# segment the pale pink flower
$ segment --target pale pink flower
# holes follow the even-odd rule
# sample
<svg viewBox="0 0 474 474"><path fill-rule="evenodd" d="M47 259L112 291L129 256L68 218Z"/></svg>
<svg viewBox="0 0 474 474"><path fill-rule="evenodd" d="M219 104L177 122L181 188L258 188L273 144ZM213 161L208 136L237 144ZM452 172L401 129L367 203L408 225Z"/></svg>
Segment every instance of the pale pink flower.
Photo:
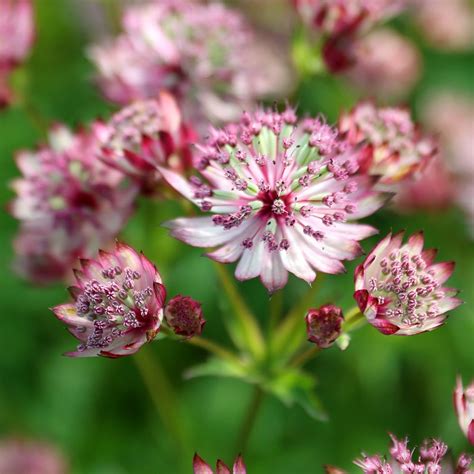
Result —
<svg viewBox="0 0 474 474"><path fill-rule="evenodd" d="M81 259L81 270L75 270L76 285L68 288L74 299L74 303L58 305L51 309L58 318L67 325L71 333L81 342L76 351L65 354L72 357L104 356L114 358L133 354L139 350L142 345L154 339L159 331L163 317L163 309L166 296L166 291L156 267L144 256L126 244L117 243L114 252L99 251L99 256L93 260Z"/></svg>
<svg viewBox="0 0 474 474"><path fill-rule="evenodd" d="M215 474L246 474L247 472L243 459L240 454L236 459L233 465L232 471L220 460L217 461ZM195 454L193 460L193 468L194 474L214 474L213 469L197 454Z"/></svg>
<svg viewBox="0 0 474 474"><path fill-rule="evenodd" d="M342 324L344 321L344 317L341 308L331 304L328 304L316 309L317 308L309 309L305 317L307 333L309 341L315 343L318 347L323 349L331 347L342 332Z"/></svg>
<svg viewBox="0 0 474 474"><path fill-rule="evenodd" d="M375 30L357 41L354 47L355 63L353 67L347 71L348 79L359 89L367 95L375 96L385 99L398 99L406 96L414 87L421 75L422 61L420 53L414 44L394 30L387 28Z"/></svg>
<svg viewBox="0 0 474 474"><path fill-rule="evenodd" d="M46 443L37 441L12 438L0 441L0 472L4 474L66 474L69 470L66 462L61 454L52 446Z"/></svg>
<svg viewBox="0 0 474 474"><path fill-rule="evenodd" d="M437 251L433 249L423 250L424 238L421 232L411 236L406 244L402 245L403 232L394 235L390 234L377 244L364 261L355 271L355 291L354 296L362 313L366 316L368 322L384 334L411 335L433 330L443 324L447 317L446 313L460 305L462 301L455 297L459 290L442 286L451 275L454 269L454 262L433 263Z"/></svg>
<svg viewBox="0 0 474 474"><path fill-rule="evenodd" d="M463 386L461 377L458 377L456 387L453 396L455 409L459 424L463 432L466 436L470 444L474 446L474 380L465 389Z"/></svg>
<svg viewBox="0 0 474 474"><path fill-rule="evenodd" d="M8 77L12 70L22 63L29 52L34 40L34 26L33 9L31 0L2 0L0 3L0 108L10 102L11 98L11 94L8 84Z"/></svg>
<svg viewBox="0 0 474 474"><path fill-rule="evenodd" d="M472 4L469 0L413 0L415 8L413 9L416 22L425 38L434 46L437 48L450 51L466 50L474 47L474 31L472 25L472 19L474 14L474 10Z"/></svg>
<svg viewBox="0 0 474 474"><path fill-rule="evenodd" d="M190 147L196 136L191 127L183 123L181 112L175 100L170 94L162 92L157 100L153 99L138 101L116 113L106 124L97 124L95 130L100 139L101 159L107 164L129 176L137 182L143 192L153 192L160 178L157 165L168 167L182 173L192 165L192 159Z"/></svg>
<svg viewBox="0 0 474 474"><path fill-rule="evenodd" d="M125 186L122 174L103 164L98 158L98 142L93 134L85 130L73 133L65 126L57 125L50 132L48 145L33 151L21 151L17 157L17 164L23 176L13 181L12 186L17 195L10 205L10 212L21 222L20 234L15 243L18 254L17 267L25 277L41 283L65 276L73 262L79 257L91 257L99 247L105 245L118 234L132 211L136 190L134 186Z"/></svg>
<svg viewBox="0 0 474 474"><path fill-rule="evenodd" d="M418 456L415 456L415 450L408 447L408 438L399 441L395 436L391 435L392 445L390 449L390 456L383 457L380 455L369 456L365 454L354 462L366 474L399 474L403 473L422 474L449 474L471 474L470 466L472 461L470 457L464 454L460 455L456 463L451 460L447 445L440 440L432 439L425 440L420 447Z"/></svg>
<svg viewBox="0 0 474 474"><path fill-rule="evenodd" d="M124 33L116 39L91 48L90 55L99 70L99 82L106 96L124 105L134 99L154 98L163 89L169 90L179 98L190 117L209 117L223 121L235 119L243 108L251 106L256 98L273 94L278 87L276 80L270 80L266 70L266 64L272 64L278 57L274 55L270 60L265 54L257 54L262 59L257 63L246 58L249 53L254 54L251 31L244 18L237 12L219 3L202 3L189 0L160 0L130 7L125 11L123 19Z"/></svg>
<svg viewBox="0 0 474 474"><path fill-rule="evenodd" d="M391 186L419 172L435 155L437 151L436 141L431 137L422 133L419 128L412 120L408 110L397 107L387 107L377 108L372 102L364 101L355 106L352 111L341 115L339 122L339 129L353 146L360 146L359 160L360 172L379 177L382 185Z"/></svg>
<svg viewBox="0 0 474 474"><path fill-rule="evenodd" d="M221 130L212 130L207 144L198 146L197 167L205 181L195 177L187 181L177 174L165 169L160 170L166 180L182 194L205 211L215 215L193 218L181 218L167 223L173 236L195 247L218 247L207 256L221 263L238 262L235 273L236 279L245 280L259 276L270 293L286 285L289 271L310 283L316 278L315 270L330 273L340 273L345 270L341 261L355 258L361 251L358 241L376 233L373 227L350 222L371 214L383 205L385 196L372 190L372 180L366 176L352 176L358 170L353 150L341 141L337 131L319 119L307 119L299 121L291 107L281 113L262 110L252 115L244 113L240 123L232 124Z"/></svg>
<svg viewBox="0 0 474 474"><path fill-rule="evenodd" d="M297 10L305 23L323 38L322 56L329 70L334 73L340 72L350 67L356 60L354 45L356 39L375 26L397 14L405 8L407 1L403 0L293 0Z"/></svg>

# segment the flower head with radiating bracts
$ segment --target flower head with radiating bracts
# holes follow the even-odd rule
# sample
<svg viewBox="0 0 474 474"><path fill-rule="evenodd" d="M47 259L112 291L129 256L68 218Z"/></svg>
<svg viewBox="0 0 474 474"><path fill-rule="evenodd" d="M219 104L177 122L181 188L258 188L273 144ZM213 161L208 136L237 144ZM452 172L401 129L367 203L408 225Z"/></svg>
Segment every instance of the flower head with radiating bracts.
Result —
<svg viewBox="0 0 474 474"><path fill-rule="evenodd" d="M341 333L342 327L344 320L341 308L338 307L331 304L327 304L317 309L309 309L305 318L306 322L308 338L309 341L314 343L321 348L326 348L331 347Z"/></svg>
<svg viewBox="0 0 474 474"><path fill-rule="evenodd" d="M407 0L293 0L297 10L304 22L324 38L322 53L327 66L331 72L335 73L343 71L352 65L356 59L353 48L356 38L378 23L388 19L401 11L407 5Z"/></svg>
<svg viewBox="0 0 474 474"><path fill-rule="evenodd" d="M76 351L66 354L73 357L107 356L113 358L133 354L145 343L153 339L159 331L163 315L163 309L166 296L166 291L156 267L142 254L137 253L134 249L123 243L117 243L114 252L99 251L99 256L94 260L81 259L81 270L75 270L77 284L69 289L75 303L59 305L52 309L56 316L69 327L70 332L81 342Z"/></svg>
<svg viewBox="0 0 474 474"><path fill-rule="evenodd" d="M97 158L98 146L96 137L85 129L73 134L66 126L58 125L51 130L48 145L31 152L20 152L17 158L17 165L24 176L11 184L17 195L10 206L11 213L21 222L20 235L15 243L18 256L17 266L20 272L28 278L42 283L62 277L70 270L70 265L79 257L91 257L100 246L105 245L116 236L132 211L136 190L134 186L124 186L123 174L105 165Z"/></svg>
<svg viewBox="0 0 474 474"><path fill-rule="evenodd" d="M457 463L454 466L448 451L448 446L440 440L432 439L425 440L420 447L418 457L414 457L414 449L408 448L408 438L400 440L391 434L392 444L390 451L390 455L387 459L380 455L368 456L365 454L354 462L365 474L396 474L401 473L424 474L437 474L444 473L471 474L470 466L473 459L463 453L458 459Z"/></svg>
<svg viewBox="0 0 474 474"><path fill-rule="evenodd" d="M34 26L33 9L31 0L2 0L0 3L0 108L4 105L8 104L11 98L11 94L8 84L8 77L12 70L22 62L28 54L34 39Z"/></svg>
<svg viewBox="0 0 474 474"><path fill-rule="evenodd" d="M132 100L156 97L161 90L168 89L181 100L185 110L192 117L211 117L215 120L234 120L243 108L251 106L256 98L271 95L275 92L275 82L268 78L262 64L247 60L248 51L252 49L252 33L244 18L237 12L217 2L203 3L190 0L161 0L127 8L123 17L124 33L114 41L95 46L89 52L99 71L99 84L108 98L124 105Z"/></svg>
<svg viewBox="0 0 474 474"><path fill-rule="evenodd" d="M406 244L402 245L403 232L393 235L389 234L372 250L363 263L355 269L355 291L354 296L360 309L371 324L384 334L411 335L433 330L444 323L447 317L446 313L460 305L462 301L455 297L457 290L441 286L451 275L454 268L454 262L433 263L436 253L435 249L423 250L424 239L422 233L413 234Z"/></svg>
<svg viewBox="0 0 474 474"><path fill-rule="evenodd" d="M196 137L190 126L183 123L181 113L175 100L169 93L162 92L157 100L151 99L136 102L116 113L107 124L97 124L95 128L101 142L101 159L107 164L119 170L137 181L143 192L150 192L154 190L159 179L157 165L168 167L177 171L182 172L191 166L191 157L190 144Z"/></svg>
<svg viewBox="0 0 474 474"><path fill-rule="evenodd" d="M396 107L377 108L372 102L366 101L360 103L349 113L342 115L339 122L339 129L347 138L351 144L362 146L359 158L360 172L379 176L381 184L392 185L413 175L424 167L435 155L438 147L432 137L423 135L417 126L413 123L408 110Z"/></svg>
<svg viewBox="0 0 474 474"><path fill-rule="evenodd" d="M283 113L260 111L252 115L245 113L240 123L230 125L222 130L212 130L207 144L198 146L197 167L205 181L195 176L188 181L168 170L161 170L165 179L182 194L212 216L178 219L167 223L173 236L191 245L199 247L219 247L209 257L223 263L239 261L235 274L240 281L259 276L270 293L286 285L288 271L310 283L316 278L315 270L330 273L344 272L343 260L355 258L360 252L359 241L375 233L373 227L346 222L369 215L382 206L385 197L372 189L372 180L366 176L353 176L357 169L354 150L340 140L337 131L319 119L298 120L293 110L288 107Z"/></svg>
<svg viewBox="0 0 474 474"><path fill-rule="evenodd" d="M466 436L470 444L474 446L474 380L464 389L461 378L458 376L456 387L453 396L455 409L461 429Z"/></svg>
<svg viewBox="0 0 474 474"><path fill-rule="evenodd" d="M220 460L217 461L215 474L246 474L247 472L243 459L240 454L236 459L233 465L232 471ZM193 468L194 474L214 474L214 472L210 466L197 454L195 454L193 460Z"/></svg>

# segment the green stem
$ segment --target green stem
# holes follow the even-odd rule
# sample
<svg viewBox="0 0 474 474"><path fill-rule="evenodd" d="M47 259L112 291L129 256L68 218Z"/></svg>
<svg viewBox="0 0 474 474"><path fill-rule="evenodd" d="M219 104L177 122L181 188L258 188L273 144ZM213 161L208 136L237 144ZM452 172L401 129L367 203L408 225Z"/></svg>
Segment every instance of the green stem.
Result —
<svg viewBox="0 0 474 474"><path fill-rule="evenodd" d="M147 389L158 414L166 429L174 439L178 453L182 453L185 448L184 435L178 420L180 420L178 407L176 403L177 398L175 394L172 386L160 363L149 355L150 348L144 347L132 357L137 366L138 370Z"/></svg>
<svg viewBox="0 0 474 474"><path fill-rule="evenodd" d="M353 331L364 325L367 321L363 313L361 313L359 307L355 307L346 313L345 320L342 326L342 332L348 333Z"/></svg>
<svg viewBox="0 0 474 474"><path fill-rule="evenodd" d="M218 344L210 340L199 337L193 337L185 341L189 344L204 349L220 358L225 359L233 363L241 364L240 359L233 353L224 348Z"/></svg>
<svg viewBox="0 0 474 474"><path fill-rule="evenodd" d="M248 443L249 439L257 417L260 408L264 397L264 392L259 386L255 386L246 414L241 426L238 438L237 439L236 448L235 452L244 452Z"/></svg>
<svg viewBox="0 0 474 474"><path fill-rule="evenodd" d="M214 266L217 272L221 284L231 304L232 311L239 325L247 347L253 354L256 358L260 358L264 355L265 343L260 328L254 316L237 290L233 281L226 270L223 265L215 262Z"/></svg>
<svg viewBox="0 0 474 474"><path fill-rule="evenodd" d="M312 359L320 352L320 348L318 346L314 345L315 346L311 347L305 351L295 357L290 364L290 367L295 368L296 368L303 365L307 362Z"/></svg>

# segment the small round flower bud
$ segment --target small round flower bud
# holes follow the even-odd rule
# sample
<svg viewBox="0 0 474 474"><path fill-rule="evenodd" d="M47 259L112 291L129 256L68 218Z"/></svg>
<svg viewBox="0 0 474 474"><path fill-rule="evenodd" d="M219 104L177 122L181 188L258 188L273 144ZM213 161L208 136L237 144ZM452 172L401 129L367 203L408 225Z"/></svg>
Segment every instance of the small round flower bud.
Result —
<svg viewBox="0 0 474 474"><path fill-rule="evenodd" d="M334 343L341 333L341 327L344 320L342 311L339 307L329 304L317 309L310 309L306 316L306 320L308 339L310 342L314 342L319 347L323 349L329 347Z"/></svg>
<svg viewBox="0 0 474 474"><path fill-rule="evenodd" d="M206 322L203 317L201 304L190 297L178 295L169 301L165 309L165 317L168 324L176 334L189 338L201 334L203 327Z"/></svg>

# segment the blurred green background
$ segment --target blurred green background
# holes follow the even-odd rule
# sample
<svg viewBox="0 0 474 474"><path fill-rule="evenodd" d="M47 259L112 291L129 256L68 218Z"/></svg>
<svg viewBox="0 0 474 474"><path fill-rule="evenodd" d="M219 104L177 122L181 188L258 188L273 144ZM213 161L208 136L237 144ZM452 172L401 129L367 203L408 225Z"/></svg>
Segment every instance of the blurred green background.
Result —
<svg viewBox="0 0 474 474"><path fill-rule="evenodd" d="M0 436L16 435L49 441L59 446L69 460L73 474L190 473L194 451L210 462L220 457L230 464L237 453L232 449L252 388L237 380L206 378L183 380L183 371L207 358L204 351L168 341L156 342L144 348L152 359L159 362L170 379L179 411L179 423L187 440L185 450L177 448L158 416L133 359L69 359L60 355L76 343L47 308L66 300L67 295L64 285L35 289L11 273L12 241L18 224L2 211L0 240L2 313L0 326L3 337L0 361ZM318 392L331 418L327 424L314 421L299 407L286 407L274 399L266 397L244 456L250 474L320 473L327 462L355 472L352 461L363 449L369 453L386 452L388 443L387 430L401 436L407 433L416 444L425 437L440 436L457 452L470 449L457 424L451 400L456 374L462 374L466 382L474 376L474 251L461 212L454 209L443 214L399 216L387 210L368 220L384 234L391 230L425 230L427 245L439 248L440 259L456 260L457 268L449 286L459 287L466 304L455 311L445 326L435 332L408 338L385 337L369 326L357 332L346 353L334 348L323 353L306 367L318 379ZM107 114L113 109L102 100L91 82L93 69L85 57L84 48L90 41L86 24L76 21L76 12L68 0L40 0L36 2L38 39L27 65L15 74L15 83L45 120L76 125ZM144 209L142 204L122 235L125 240L144 251L159 267L171 295L183 293L202 301L207 322L204 336L227 342L222 321L227 315L220 311L221 292L212 264L200 256L202 252L170 239L163 228L144 231ZM426 48L419 42L424 56L425 74L409 100L415 111L428 90L450 87L468 92L473 78L473 54L444 54ZM19 174L13 160L14 150L33 147L42 137L36 125L22 107L16 106L0 113L0 155L2 171L1 201L3 209L12 196L7 183ZM300 112L325 113L334 121L341 107L350 106L356 97L335 79L321 78L304 81L296 95ZM349 263L347 276L326 277L314 306L333 301L348 310L352 305L352 271L358 261ZM267 317L268 295L258 280L238 285L263 323ZM305 292L305 285L293 277L284 292L284 308L289 308ZM181 211L172 203L154 202L157 223ZM395 26L418 40L415 32L401 20ZM366 251L377 241L377 237L363 243Z"/></svg>

